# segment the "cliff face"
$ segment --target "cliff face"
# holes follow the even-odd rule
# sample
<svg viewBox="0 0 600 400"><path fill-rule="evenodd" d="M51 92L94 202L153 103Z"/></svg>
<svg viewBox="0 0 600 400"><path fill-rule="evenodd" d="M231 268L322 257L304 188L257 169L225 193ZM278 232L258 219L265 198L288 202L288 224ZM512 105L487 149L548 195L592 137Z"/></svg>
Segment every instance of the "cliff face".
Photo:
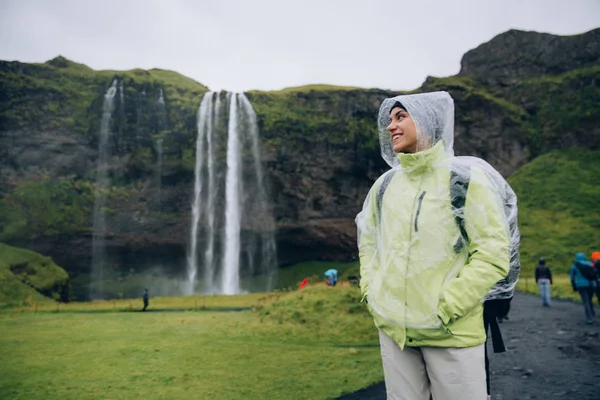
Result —
<svg viewBox="0 0 600 400"><path fill-rule="evenodd" d="M190 221L190 206L193 194L197 110L206 87L171 71L95 71L60 57L44 64L0 63L0 241L29 248L50 256L70 272L86 272L90 265L91 234L95 176L102 104L107 88L118 80L111 123L110 162L109 174L112 185L107 194L107 248L125 262L141 267L158 259L175 272L184 268ZM269 194L277 228L279 263L322 258L348 259L356 255L356 231L354 220L372 183L387 167L380 157L375 118L382 99L398 94L389 91L321 86L310 86L275 92L251 92L246 94L257 113ZM483 157L507 177L538 154L563 146L598 147L599 98L597 66L588 67L598 30L577 38L581 52L572 56L572 62L555 63L541 58L534 67L530 60L521 70L519 56L510 64L496 53L532 42L537 34L549 50L568 39L541 34L509 32L466 54L460 76L445 78L430 77L418 91L448 90L456 101L456 154Z"/></svg>
<svg viewBox="0 0 600 400"><path fill-rule="evenodd" d="M116 79L118 90L115 96L111 124L109 175L112 186L107 195L108 250L127 258L141 261L159 256L178 261L184 253L193 177L197 106L207 87L171 71L96 71L59 57L44 64L0 62L0 172L3 178L0 185L0 223L2 227L0 240L36 250L50 255L67 269L85 271L90 265L92 217L99 134L104 94ZM160 200L158 204L158 154L161 141L162 153Z"/></svg>
<svg viewBox="0 0 600 400"><path fill-rule="evenodd" d="M600 64L600 28L582 34L569 36L560 36L542 33L513 30L504 33L468 52L462 58L459 76L468 76L473 77L489 85L509 86L528 78L560 75L576 69L591 67Z"/></svg>
<svg viewBox="0 0 600 400"><path fill-rule="evenodd" d="M596 148L600 145L600 86L598 77L600 73L600 28L579 35L563 36L513 30L504 33L468 52L462 58L459 77L468 78L515 105L526 113L524 128L533 156L557 149L576 146Z"/></svg>

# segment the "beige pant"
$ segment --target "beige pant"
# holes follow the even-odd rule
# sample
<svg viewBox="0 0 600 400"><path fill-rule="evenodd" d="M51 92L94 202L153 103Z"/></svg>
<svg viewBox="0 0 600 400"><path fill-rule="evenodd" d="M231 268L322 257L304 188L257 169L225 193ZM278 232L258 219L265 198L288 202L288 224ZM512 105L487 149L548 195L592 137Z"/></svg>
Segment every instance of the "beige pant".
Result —
<svg viewBox="0 0 600 400"><path fill-rule="evenodd" d="M484 344L467 348L446 348L424 347L415 348L407 347L403 350L389 337L379 330L380 344L385 380L387 400L429 400L431 395L434 400L482 400L487 399Z"/></svg>

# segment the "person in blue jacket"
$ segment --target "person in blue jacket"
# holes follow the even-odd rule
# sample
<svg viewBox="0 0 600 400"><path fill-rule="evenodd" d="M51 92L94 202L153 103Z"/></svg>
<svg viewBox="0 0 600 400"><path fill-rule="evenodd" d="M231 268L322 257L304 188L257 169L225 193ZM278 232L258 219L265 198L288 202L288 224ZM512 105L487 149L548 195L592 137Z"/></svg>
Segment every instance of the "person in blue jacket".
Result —
<svg viewBox="0 0 600 400"><path fill-rule="evenodd" d="M584 253L576 253L576 257L575 261L570 268L569 272L571 283L573 290L579 292L583 303L586 318L588 324L594 324L595 313L592 301L595 284L594 280L590 278L588 271L591 269L593 272L593 267L591 263L587 261Z"/></svg>
<svg viewBox="0 0 600 400"><path fill-rule="evenodd" d="M334 269L329 269L324 274L327 278L326 284L329 286L336 286L338 279L338 271Z"/></svg>

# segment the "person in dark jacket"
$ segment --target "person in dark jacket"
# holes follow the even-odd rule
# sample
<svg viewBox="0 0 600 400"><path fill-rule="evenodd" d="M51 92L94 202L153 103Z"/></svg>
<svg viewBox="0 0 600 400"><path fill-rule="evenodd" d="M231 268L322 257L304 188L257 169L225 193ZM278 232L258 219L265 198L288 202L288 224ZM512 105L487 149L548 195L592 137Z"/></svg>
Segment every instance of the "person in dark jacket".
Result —
<svg viewBox="0 0 600 400"><path fill-rule="evenodd" d="M592 299L594 293L595 281L590 279L585 276L585 269L592 268L591 263L587 261L584 253L577 253L575 261L570 268L569 273L573 290L579 292L584 308L586 318L588 324L594 324L595 314Z"/></svg>
<svg viewBox="0 0 600 400"><path fill-rule="evenodd" d="M550 287L552 284L552 275L550 269L546 264L545 258L539 258L539 264L535 270L535 277L536 283L539 288L543 306L548 308L551 304Z"/></svg>
<svg viewBox="0 0 600 400"><path fill-rule="evenodd" d="M149 295L148 290L149 289L145 288L143 298L144 306L142 310L142 311L146 311L147 308L149 304Z"/></svg>

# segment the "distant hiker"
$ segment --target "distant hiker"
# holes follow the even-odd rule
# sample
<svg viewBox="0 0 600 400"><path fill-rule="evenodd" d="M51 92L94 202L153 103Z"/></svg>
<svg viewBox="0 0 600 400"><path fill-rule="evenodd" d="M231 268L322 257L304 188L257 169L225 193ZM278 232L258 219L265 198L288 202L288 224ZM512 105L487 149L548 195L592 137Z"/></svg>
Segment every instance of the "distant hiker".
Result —
<svg viewBox="0 0 600 400"><path fill-rule="evenodd" d="M142 310L142 311L146 311L147 308L149 304L149 296L148 289L146 288L144 289L143 300L144 306Z"/></svg>
<svg viewBox="0 0 600 400"><path fill-rule="evenodd" d="M331 286L336 286L338 279L338 271L335 269L329 269L323 274L327 277L326 284L326 285Z"/></svg>
<svg viewBox="0 0 600 400"><path fill-rule="evenodd" d="M596 283L595 281L596 286L595 291L596 289L596 294L599 305L600 305L600 251L596 251L592 253L591 257L592 263L596 272Z"/></svg>
<svg viewBox="0 0 600 400"><path fill-rule="evenodd" d="M588 325L589 324L594 324L595 313L592 301L595 284L595 271L591 263L587 261L584 253L577 253L575 261L570 268L569 274L573 291L578 291L581 297Z"/></svg>
<svg viewBox="0 0 600 400"><path fill-rule="evenodd" d="M546 263L545 258L540 258L539 263L535 270L535 280L538 285L542 302L543 307L549 307L551 304L550 286L552 285L552 275L550 270Z"/></svg>
<svg viewBox="0 0 600 400"><path fill-rule="evenodd" d="M503 304L512 298L519 272L516 196L501 175L483 160L472 157L454 157L454 103L447 91L399 96L384 100L380 108L378 122L382 158L392 167L373 184L356 219L360 262L361 292L378 328L387 399L422 400L431 398L447 400L484 399L488 395L485 346L487 326L491 327L494 351L504 351L497 321L498 309L507 310L506 306L488 310L489 303Z"/></svg>

